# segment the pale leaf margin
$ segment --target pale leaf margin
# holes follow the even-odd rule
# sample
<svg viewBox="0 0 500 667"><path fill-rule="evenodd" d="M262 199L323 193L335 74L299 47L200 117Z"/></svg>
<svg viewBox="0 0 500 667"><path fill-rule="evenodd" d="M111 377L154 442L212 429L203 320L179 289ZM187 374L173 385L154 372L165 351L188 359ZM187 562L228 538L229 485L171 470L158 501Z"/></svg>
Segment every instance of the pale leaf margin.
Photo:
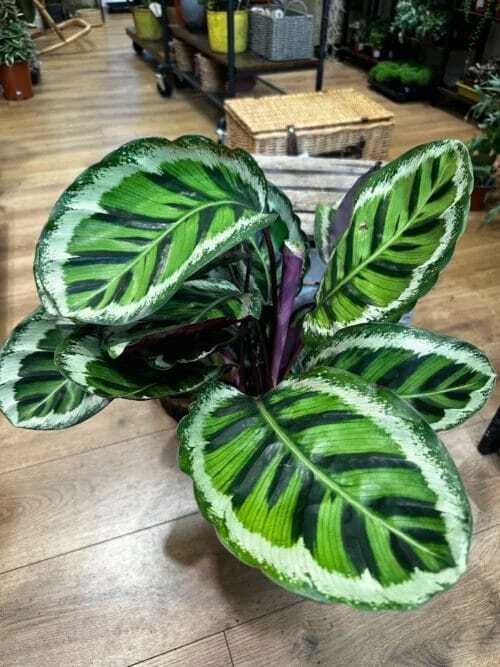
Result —
<svg viewBox="0 0 500 667"><path fill-rule="evenodd" d="M200 394L190 413L180 423L177 430L180 447L179 461L181 470L193 478L195 496L201 512L206 519L215 526L219 539L234 556L251 566L259 568L272 580L292 592L323 602L342 602L361 609L414 609L454 584L466 570L472 526L468 500L453 462L429 425L409 406L389 390L375 390L369 395L356 395L360 413L373 418L392 437L397 441L407 459L419 467L427 483L437 497L436 508L443 513L449 545L456 565L434 573L415 571L409 581L384 587L370 575L367 569L360 578L349 578L329 572L317 564L301 538L290 548L276 546L243 526L231 507L231 497L215 490L204 468L204 447L210 444L203 436L204 421L226 400L243 396L238 390L223 384L215 384L207 387ZM322 378L319 368L309 376L285 381L278 386L284 388L295 385L302 389L329 393L348 402L354 398L347 386L343 392ZM380 411L387 404L378 401L376 396L378 392L394 401L394 411ZM419 441L419 448L415 447L414 438ZM463 517L467 517L468 523L464 525ZM438 470L436 459L442 464ZM401 410L408 416L402 418Z"/></svg>

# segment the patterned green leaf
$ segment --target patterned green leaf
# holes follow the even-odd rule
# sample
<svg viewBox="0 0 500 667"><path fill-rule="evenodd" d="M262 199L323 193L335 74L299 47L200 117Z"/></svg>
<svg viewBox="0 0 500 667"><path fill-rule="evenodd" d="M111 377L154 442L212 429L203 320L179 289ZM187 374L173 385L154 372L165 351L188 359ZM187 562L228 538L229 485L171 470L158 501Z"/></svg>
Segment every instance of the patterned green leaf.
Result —
<svg viewBox="0 0 500 667"><path fill-rule="evenodd" d="M468 215L470 194L473 182L469 153L460 141L444 140L417 147L373 174L367 180L356 192L352 222L348 232L344 234L333 252L317 296L317 306L305 320L306 333L310 336L331 334L332 327L338 329L348 325L383 319L397 319L434 285L440 272L452 256L456 241L464 229Z"/></svg>
<svg viewBox="0 0 500 667"><path fill-rule="evenodd" d="M331 205L325 204L318 205L315 212L314 225L314 238L316 248L321 258L324 262L328 262L331 255L331 248L329 247L328 238L332 230L335 230L336 213L342 201L341 199Z"/></svg>
<svg viewBox="0 0 500 667"><path fill-rule="evenodd" d="M61 315L75 320L100 324L127 324L148 316L177 291L183 282L215 258L273 222L277 215L265 213L267 186L264 176L252 158L240 151L234 152L201 138L185 137L173 142L158 138L134 141L123 146L83 173L58 200L40 237L35 268L42 298L47 294Z"/></svg>
<svg viewBox="0 0 500 667"><path fill-rule="evenodd" d="M218 383L204 390L189 415L179 425L181 468L193 478L196 496L205 517L214 524L223 543L241 560L258 568L287 589L325 602L341 601L365 608L410 608L423 603L433 595L451 586L465 570L471 531L470 509L454 464L431 428L413 409L392 392L369 385L349 372L324 369L284 382L259 400L242 394L235 389Z"/></svg>
<svg viewBox="0 0 500 667"><path fill-rule="evenodd" d="M175 333L179 328L195 330L199 324L205 329L215 326L223 325L249 317L259 318L262 303L259 291L244 293L232 283L222 279L217 282L213 279L188 280L172 298L146 321L129 326L108 328L104 333L104 345L109 355L114 358L118 357L128 346L145 339L153 340L157 337Z"/></svg>
<svg viewBox="0 0 500 667"><path fill-rule="evenodd" d="M493 390L495 382L495 372L487 358L480 350L468 343L421 329L394 324L360 324L337 332L326 347L309 355L303 364L305 370L320 366L334 367L345 370L360 376L368 382L390 389L409 402L436 431L450 429L462 423L471 415L481 409Z"/></svg>
<svg viewBox="0 0 500 667"><path fill-rule="evenodd" d="M124 355L118 359L111 359L101 346L98 334L90 327L84 327L75 332L63 341L56 351L55 362L60 371L78 385L99 396L137 400L181 394L197 390L208 381L214 379L220 372L219 368L195 364L183 365L180 370L176 368L168 371L160 371L152 369L139 357L132 355Z"/></svg>
<svg viewBox="0 0 500 667"><path fill-rule="evenodd" d="M0 351L0 409L13 425L24 428L42 430L51 430L67 428L89 418L108 405L109 400L92 395L62 375L54 364L54 351L71 329L66 325L61 325L47 315L42 308L38 308L15 328Z"/></svg>
<svg viewBox="0 0 500 667"><path fill-rule="evenodd" d="M179 364L192 364L207 358L216 351L229 345L238 336L234 326L229 328L203 330L193 334L186 333L170 336L158 344L147 346L142 354L147 362L152 368L160 370L167 370ZM183 373L182 369L178 369L177 373Z"/></svg>

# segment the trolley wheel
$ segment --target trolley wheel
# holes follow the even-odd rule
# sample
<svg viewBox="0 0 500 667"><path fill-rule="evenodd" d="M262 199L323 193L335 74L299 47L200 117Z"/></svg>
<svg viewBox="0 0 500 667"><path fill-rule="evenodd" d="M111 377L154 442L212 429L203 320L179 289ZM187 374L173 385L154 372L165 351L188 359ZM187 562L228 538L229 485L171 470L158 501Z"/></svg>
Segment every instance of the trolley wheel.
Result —
<svg viewBox="0 0 500 667"><path fill-rule="evenodd" d="M163 97L168 98L172 96L173 89L172 86L169 81L163 78L163 80L160 84L159 80L157 83L157 90L159 94Z"/></svg>
<svg viewBox="0 0 500 667"><path fill-rule="evenodd" d="M144 50L142 46L139 44L133 41L132 43L135 53L140 56L142 55Z"/></svg>

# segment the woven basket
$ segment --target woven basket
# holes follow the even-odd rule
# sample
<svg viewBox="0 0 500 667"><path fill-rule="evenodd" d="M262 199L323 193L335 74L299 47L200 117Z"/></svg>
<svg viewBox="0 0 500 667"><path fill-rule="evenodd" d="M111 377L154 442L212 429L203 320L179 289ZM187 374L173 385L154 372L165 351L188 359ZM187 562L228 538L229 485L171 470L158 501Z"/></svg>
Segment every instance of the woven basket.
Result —
<svg viewBox="0 0 500 667"><path fill-rule="evenodd" d="M250 49L255 53L269 60L275 61L309 59L313 56L313 43L314 21L313 16L307 13L307 6L300 0L292 0L282 6L278 4L264 7L274 10L281 10L286 13L281 19L254 11L250 12ZM300 5L303 10L292 9L291 4Z"/></svg>
<svg viewBox="0 0 500 667"><path fill-rule="evenodd" d="M359 158L381 160L386 159L393 130L393 114L367 96L352 89L339 89L316 93L226 100L225 106L228 134L228 145L232 148L242 148L253 153L273 155L289 155L289 128L294 127L298 154L318 155L345 151L349 147L359 146Z"/></svg>
<svg viewBox="0 0 500 667"><path fill-rule="evenodd" d="M180 40L172 39L171 44L177 67L180 71L187 72L193 72L195 67L195 50Z"/></svg>
<svg viewBox="0 0 500 667"><path fill-rule="evenodd" d="M224 70L210 59L200 53L196 53L195 58L195 72L200 80L202 89L206 92L213 93L223 92L225 85Z"/></svg>

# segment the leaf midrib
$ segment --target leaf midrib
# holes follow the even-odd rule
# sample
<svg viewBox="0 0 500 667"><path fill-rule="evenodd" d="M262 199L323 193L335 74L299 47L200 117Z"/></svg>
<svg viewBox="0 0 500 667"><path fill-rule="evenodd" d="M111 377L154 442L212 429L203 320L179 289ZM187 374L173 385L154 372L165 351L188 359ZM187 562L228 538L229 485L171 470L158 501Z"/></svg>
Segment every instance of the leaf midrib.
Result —
<svg viewBox="0 0 500 667"><path fill-rule="evenodd" d="M192 209L172 224L161 234L141 251L136 256L131 262L124 265L125 268L116 275L102 287L92 292L93 296L107 291L111 285L120 280L122 276L132 269L134 265L140 261L144 255L150 252L157 245L161 243L166 236L173 233L178 226L194 215L209 208L230 205L241 206L248 210L258 213L255 209L249 209L247 205L234 200L222 200L220 201L207 203Z"/></svg>
<svg viewBox="0 0 500 667"><path fill-rule="evenodd" d="M405 399L418 398L430 396L446 394L451 392L463 390L469 390L472 392L476 390L473 385L469 385L461 385L430 392L424 392L412 394L398 393L400 397Z"/></svg>
<svg viewBox="0 0 500 667"><path fill-rule="evenodd" d="M280 425L274 417L267 409L260 399L256 399L256 405L260 413L266 422L276 434L279 439L312 474L328 488L339 495L356 509L356 510L382 525L389 531L395 534L409 544L418 549L427 553L440 560L445 560L438 554L424 546L406 534L385 521L380 515L372 511L355 499L338 484L328 476L309 459L305 456L298 446Z"/></svg>
<svg viewBox="0 0 500 667"><path fill-rule="evenodd" d="M339 282L326 294L325 299L329 299L363 269L381 254L404 234L408 228L410 228L419 214L421 209L427 205L429 199L432 194L438 187L436 186L419 209L419 213L409 218L408 222L396 235L392 237L376 251L355 268Z"/></svg>

